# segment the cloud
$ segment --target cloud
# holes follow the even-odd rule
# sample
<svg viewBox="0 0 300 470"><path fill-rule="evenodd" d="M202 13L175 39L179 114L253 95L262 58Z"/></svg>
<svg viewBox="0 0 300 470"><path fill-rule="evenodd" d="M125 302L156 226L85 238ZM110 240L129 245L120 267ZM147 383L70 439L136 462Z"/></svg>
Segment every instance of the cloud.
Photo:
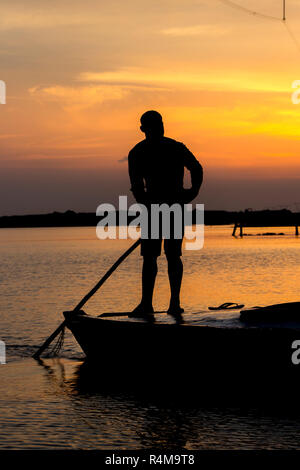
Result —
<svg viewBox="0 0 300 470"><path fill-rule="evenodd" d="M162 72L157 73L153 72L149 72L140 68L134 67L130 67L126 68L122 68L113 71L99 72L84 72L79 74L78 80L84 82L97 82L124 85L131 87L161 87L173 81L177 82L181 79L178 76L174 77L174 75L170 73L166 74Z"/></svg>
<svg viewBox="0 0 300 470"><path fill-rule="evenodd" d="M190 26L178 27L168 28L161 31L161 34L169 36L176 36L180 37L187 36L195 36L199 35L206 36L221 36L229 33L231 29L222 27L215 25L193 25L195 26Z"/></svg>
<svg viewBox="0 0 300 470"><path fill-rule="evenodd" d="M28 29L32 30L37 29L41 29L53 27L82 25L84 23L92 23L90 18L83 19L82 15L63 15L60 13L47 12L43 11L39 12L35 11L8 11L1 16L0 31L7 31L17 29Z"/></svg>
<svg viewBox="0 0 300 470"><path fill-rule="evenodd" d="M174 71L170 69L166 70L162 69L155 71L152 69L133 67L125 67L114 71L98 72L81 72L76 79L82 82L98 83L123 86L128 88L161 89L166 91L174 88L179 89L217 91L258 91L268 93L285 93L290 91L285 81L280 76L276 81L271 82L269 77L263 70L260 75L256 72L247 72L231 69L225 71L221 69L212 71L203 69L196 69L193 71Z"/></svg>
<svg viewBox="0 0 300 470"><path fill-rule="evenodd" d="M126 156L123 157L117 161L120 163L127 162L128 161L128 157Z"/></svg>
<svg viewBox="0 0 300 470"><path fill-rule="evenodd" d="M103 85L93 86L83 86L73 87L67 86L53 85L51 86L36 86L29 89L30 94L42 101L57 102L61 103L64 109L72 111L78 109L82 109L90 107L94 105L103 103L104 101L113 100L121 100L128 94L128 90L126 90L122 87L118 86Z"/></svg>
<svg viewBox="0 0 300 470"><path fill-rule="evenodd" d="M96 72L82 72L77 76L77 80L81 82L100 83L105 85L112 84L124 87L128 90L137 88L145 91L154 90L158 91L162 90L166 91L172 82L177 82L178 78L174 77L170 72L167 76L163 73L155 73L136 67L124 67L114 71Z"/></svg>

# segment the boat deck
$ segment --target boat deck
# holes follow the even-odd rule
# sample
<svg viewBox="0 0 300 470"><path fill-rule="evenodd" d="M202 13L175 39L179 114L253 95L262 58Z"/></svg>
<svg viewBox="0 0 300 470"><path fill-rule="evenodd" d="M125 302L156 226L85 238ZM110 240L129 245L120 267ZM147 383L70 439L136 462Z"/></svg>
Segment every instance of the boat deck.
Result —
<svg viewBox="0 0 300 470"><path fill-rule="evenodd" d="M194 313L187 312L183 314L183 322L179 327L198 326L227 329L249 329L274 328L300 330L300 322L291 321L279 322L271 322L247 323L240 320L240 310L228 310L212 311L204 309ZM118 316L118 313L114 313L108 317L99 315L97 318L104 320L109 320L117 322L136 323L149 323L142 319L131 318L123 313ZM176 323L172 316L165 313L155 313L155 325L171 325Z"/></svg>

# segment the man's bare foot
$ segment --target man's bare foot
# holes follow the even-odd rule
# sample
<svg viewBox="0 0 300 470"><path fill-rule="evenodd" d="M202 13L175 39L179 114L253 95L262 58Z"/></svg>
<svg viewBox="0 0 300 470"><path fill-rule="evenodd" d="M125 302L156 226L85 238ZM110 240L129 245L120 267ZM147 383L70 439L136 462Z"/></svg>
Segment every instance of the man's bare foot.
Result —
<svg viewBox="0 0 300 470"><path fill-rule="evenodd" d="M153 312L154 314L153 306L151 305L146 305L141 302L128 316L128 317L133 318L143 318L149 320L154 320L154 317Z"/></svg>
<svg viewBox="0 0 300 470"><path fill-rule="evenodd" d="M184 309L178 305L173 305L171 303L167 312L170 315L175 319L177 323L182 323L183 321L182 313L184 313Z"/></svg>
<svg viewBox="0 0 300 470"><path fill-rule="evenodd" d="M173 314L179 314L184 313L184 310L180 305L176 304L170 304L169 309L168 308L167 313L172 315Z"/></svg>

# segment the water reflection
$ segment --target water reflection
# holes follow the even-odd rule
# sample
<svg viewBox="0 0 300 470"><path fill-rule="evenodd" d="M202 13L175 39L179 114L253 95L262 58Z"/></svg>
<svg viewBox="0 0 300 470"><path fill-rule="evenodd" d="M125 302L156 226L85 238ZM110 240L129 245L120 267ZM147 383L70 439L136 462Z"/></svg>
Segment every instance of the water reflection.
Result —
<svg viewBox="0 0 300 470"><path fill-rule="evenodd" d="M228 384L211 384L210 393L193 393L167 389L134 390L124 382L123 388L101 375L101 369L85 362L75 363L56 360L41 360L49 393L62 396L70 402L72 411L77 417L80 424L75 431L79 439L85 439L85 448L125 449L156 448L168 450L179 449L220 449L299 448L300 432L298 424L300 419L299 406L274 392L273 401L271 395L267 401L251 403L248 397L242 397L238 403L236 393L231 396L226 391Z"/></svg>
<svg viewBox="0 0 300 470"><path fill-rule="evenodd" d="M123 390L116 386L114 379L106 383L98 370L92 365L85 362L76 365L70 375L70 364L58 359L51 360L39 360L39 364L44 368L46 380L52 393L67 395L73 404L75 412L81 416L91 429L104 433L103 424L107 424L113 434L117 430L123 434L122 427L126 427L131 422L132 439L136 442L137 447L157 447L166 449L189 448L190 443L197 434L194 424L185 408L178 407L179 396L170 396L162 389L160 394L152 395L153 390L138 390L136 394L128 384L124 384ZM103 415L111 417L103 420ZM178 398L175 404L174 398ZM136 427L132 427L133 423Z"/></svg>

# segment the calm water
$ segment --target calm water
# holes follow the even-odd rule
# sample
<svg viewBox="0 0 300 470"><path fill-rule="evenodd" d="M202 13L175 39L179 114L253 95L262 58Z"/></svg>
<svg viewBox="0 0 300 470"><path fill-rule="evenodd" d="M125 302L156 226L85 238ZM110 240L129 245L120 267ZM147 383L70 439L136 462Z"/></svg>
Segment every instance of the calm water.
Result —
<svg viewBox="0 0 300 470"><path fill-rule="evenodd" d="M196 404L183 404L108 391L105 387L96 390L79 387L80 371L83 355L70 334L67 334L61 359L48 359L40 364L30 358L37 347L61 322L63 310L71 310L131 243L126 241L98 241L93 228L51 228L47 229L0 229L0 279L1 283L0 310L0 339L5 341L7 346L7 364L0 367L0 448L39 448L130 449L179 446L189 449L255 449L300 448L300 412L282 407L280 411L247 403L242 406L229 406L217 400L209 404L202 401L200 396ZM204 248L199 251L185 251L183 260L185 268L182 303L187 312L191 312L228 301L239 302L249 306L299 300L300 278L300 239L295 238L292 228L247 229L247 233L254 235L237 240L231 237L231 227L206 227ZM128 311L137 304L140 294L141 259L137 250L128 258L87 305L85 309L88 314L97 315L104 311ZM159 272L154 302L157 311L167 308L169 292L165 260L162 256L159 262ZM284 236L256 236L266 231L285 232ZM217 384L221 398L225 384Z"/></svg>

